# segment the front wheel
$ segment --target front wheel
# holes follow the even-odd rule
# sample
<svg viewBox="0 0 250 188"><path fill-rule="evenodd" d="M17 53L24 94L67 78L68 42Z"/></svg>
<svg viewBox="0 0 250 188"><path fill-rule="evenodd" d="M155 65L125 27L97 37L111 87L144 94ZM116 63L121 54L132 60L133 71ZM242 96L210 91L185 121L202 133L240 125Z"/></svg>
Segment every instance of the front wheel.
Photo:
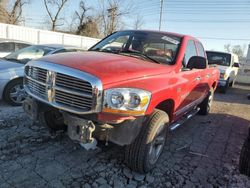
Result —
<svg viewBox="0 0 250 188"><path fill-rule="evenodd" d="M228 81L227 79L225 86L221 86L219 89L221 90L219 90L221 94L222 92L224 95L227 91L230 85L229 82L230 79L228 77Z"/></svg>
<svg viewBox="0 0 250 188"><path fill-rule="evenodd" d="M125 152L125 161L128 167L135 171L142 172L140 173L145 173L152 169L155 165L163 150L165 143L167 135L167 130L169 122L169 118L167 114L160 110L155 110L150 116L142 127L141 131L133 143L127 146Z"/></svg>
<svg viewBox="0 0 250 188"><path fill-rule="evenodd" d="M248 137L245 141L242 148L240 156L239 165L239 167L240 173L244 174L248 176L250 176L250 127L249 129L249 133Z"/></svg>
<svg viewBox="0 0 250 188"><path fill-rule="evenodd" d="M17 79L10 82L9 82L4 91L4 98L7 103L13 106L21 106L27 95L23 86L23 82L22 79Z"/></svg>
<svg viewBox="0 0 250 188"><path fill-rule="evenodd" d="M229 85L230 87L234 87L236 80L235 78Z"/></svg>
<svg viewBox="0 0 250 188"><path fill-rule="evenodd" d="M54 109L47 111L42 113L41 115L40 113L40 121L44 124L52 131L56 131L63 130L65 131L67 128L68 127L64 124L64 120L62 115L58 110Z"/></svg>

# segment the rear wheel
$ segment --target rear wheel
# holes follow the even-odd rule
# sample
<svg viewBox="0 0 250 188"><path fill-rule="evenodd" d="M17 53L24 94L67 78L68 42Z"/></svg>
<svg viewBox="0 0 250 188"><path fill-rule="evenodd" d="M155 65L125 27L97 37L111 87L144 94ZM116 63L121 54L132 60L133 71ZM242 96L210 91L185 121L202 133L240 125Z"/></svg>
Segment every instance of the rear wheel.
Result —
<svg viewBox="0 0 250 188"><path fill-rule="evenodd" d="M211 89L208 95L204 100L199 106L200 107L199 114L201 115L205 115L209 114L209 113L211 109L213 99L214 95L214 91L215 90Z"/></svg>
<svg viewBox="0 0 250 188"><path fill-rule="evenodd" d="M27 95L25 91L23 86L23 82L22 79L18 79L11 81L6 87L4 91L4 98L7 103L14 106L18 106L22 105L22 104L25 99Z"/></svg>
<svg viewBox="0 0 250 188"><path fill-rule="evenodd" d="M134 142L126 147L125 156L125 161L128 167L135 171L137 171L143 173L147 172L152 169L155 165L163 150L165 143L167 134L167 130L169 121L168 115L164 112L160 110L155 110L152 115L151 115L143 126L141 130L141 131L137 137Z"/></svg>

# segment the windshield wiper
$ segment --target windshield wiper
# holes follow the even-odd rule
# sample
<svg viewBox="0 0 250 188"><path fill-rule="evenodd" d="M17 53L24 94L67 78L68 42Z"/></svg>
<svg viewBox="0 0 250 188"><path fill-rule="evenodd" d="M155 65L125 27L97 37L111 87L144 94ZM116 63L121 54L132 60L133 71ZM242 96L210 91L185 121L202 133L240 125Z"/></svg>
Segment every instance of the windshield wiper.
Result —
<svg viewBox="0 0 250 188"><path fill-rule="evenodd" d="M118 53L121 54L125 54L125 55L129 54L139 56L145 59L147 59L155 63L160 64L162 64L160 62L154 59L143 53L137 51L125 50Z"/></svg>

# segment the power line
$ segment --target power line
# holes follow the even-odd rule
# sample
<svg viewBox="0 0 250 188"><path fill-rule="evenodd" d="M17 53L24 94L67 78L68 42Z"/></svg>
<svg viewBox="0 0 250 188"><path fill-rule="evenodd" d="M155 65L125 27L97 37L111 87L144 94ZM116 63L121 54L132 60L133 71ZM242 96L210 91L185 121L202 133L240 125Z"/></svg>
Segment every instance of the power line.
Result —
<svg viewBox="0 0 250 188"><path fill-rule="evenodd" d="M245 38L227 38L213 37L206 37L200 36L202 37L197 36L197 38L203 39L214 40L228 40L243 41L250 41L250 37L249 39Z"/></svg>
<svg viewBox="0 0 250 188"><path fill-rule="evenodd" d="M250 22L250 19L244 19L246 20L240 19L231 20L233 19L227 20L211 20L195 19L169 19L166 21L175 22L198 22L196 23L203 22L201 23L205 22L210 23L208 22L215 23L232 23L239 22L237 23L242 22L240 23Z"/></svg>

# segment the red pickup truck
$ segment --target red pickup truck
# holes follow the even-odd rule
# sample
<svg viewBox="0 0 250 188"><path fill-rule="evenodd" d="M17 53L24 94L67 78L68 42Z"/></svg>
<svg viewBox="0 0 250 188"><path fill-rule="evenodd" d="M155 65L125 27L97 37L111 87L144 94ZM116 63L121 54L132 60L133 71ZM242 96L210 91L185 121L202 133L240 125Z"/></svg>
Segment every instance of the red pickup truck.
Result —
<svg viewBox="0 0 250 188"><path fill-rule="evenodd" d="M24 87L29 96L24 103L24 109L33 120L40 120L52 130L66 129L71 139L79 141L82 145L94 143L96 139L114 143L126 147L125 154L125 162L131 169L141 172L146 172L153 168L163 149L168 132L175 129L184 122L198 112L204 115L208 114L219 77L219 71L214 67L208 68L206 54L202 45L198 40L190 36L164 32L128 30L115 32L98 43L86 52L54 55L29 62L25 67Z"/></svg>

